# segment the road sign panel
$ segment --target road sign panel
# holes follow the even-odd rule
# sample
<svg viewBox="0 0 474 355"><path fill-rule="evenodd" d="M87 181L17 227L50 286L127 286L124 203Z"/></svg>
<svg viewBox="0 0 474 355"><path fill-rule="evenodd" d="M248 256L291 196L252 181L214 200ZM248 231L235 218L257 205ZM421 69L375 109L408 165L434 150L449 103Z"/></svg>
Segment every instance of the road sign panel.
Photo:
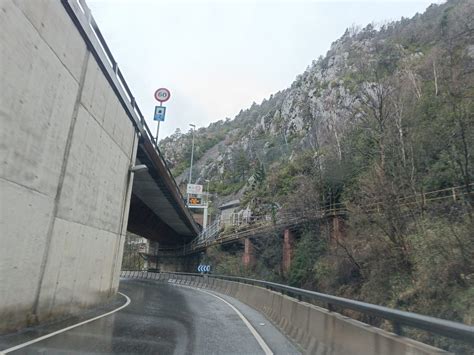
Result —
<svg viewBox="0 0 474 355"><path fill-rule="evenodd" d="M157 121L163 121L165 120L166 108L167 107L161 106L156 106L155 109L154 116L154 120Z"/></svg>
<svg viewBox="0 0 474 355"><path fill-rule="evenodd" d="M190 194L202 194L203 190L203 185L193 184L187 184L187 193Z"/></svg>
<svg viewBox="0 0 474 355"><path fill-rule="evenodd" d="M189 196L188 199L188 205L191 206L202 206L203 202L202 198L200 197Z"/></svg>
<svg viewBox="0 0 474 355"><path fill-rule="evenodd" d="M211 268L211 266L209 265L199 265L197 269L199 273L200 272L210 272Z"/></svg>
<svg viewBox="0 0 474 355"><path fill-rule="evenodd" d="M170 92L168 89L164 88L160 88L156 90L154 96L157 101L162 102L169 100L170 96Z"/></svg>

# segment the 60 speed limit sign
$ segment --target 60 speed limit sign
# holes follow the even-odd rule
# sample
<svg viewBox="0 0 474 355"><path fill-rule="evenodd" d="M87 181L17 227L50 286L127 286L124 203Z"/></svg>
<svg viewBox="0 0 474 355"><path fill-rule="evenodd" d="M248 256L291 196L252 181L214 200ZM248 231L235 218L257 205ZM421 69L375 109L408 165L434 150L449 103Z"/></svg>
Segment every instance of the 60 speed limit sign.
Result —
<svg viewBox="0 0 474 355"><path fill-rule="evenodd" d="M168 89L164 88L158 88L160 89L156 90L154 96L157 101L161 102L161 103L166 101L169 100L170 96L170 92Z"/></svg>

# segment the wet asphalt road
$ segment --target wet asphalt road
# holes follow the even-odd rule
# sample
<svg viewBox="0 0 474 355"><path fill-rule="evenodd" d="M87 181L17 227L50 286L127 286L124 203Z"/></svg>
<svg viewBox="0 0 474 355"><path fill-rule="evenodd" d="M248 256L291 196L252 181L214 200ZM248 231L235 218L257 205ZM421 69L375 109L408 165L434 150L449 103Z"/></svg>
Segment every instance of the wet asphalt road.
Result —
<svg viewBox="0 0 474 355"><path fill-rule="evenodd" d="M57 335L13 352L10 354L33 354L37 353L52 354L106 353L129 354L264 354L260 345L242 320L232 308L224 302L208 294L192 289L166 283L141 280L121 280L120 291L131 299L131 303L121 311ZM299 352L283 335L260 314L239 301L227 296L215 294L225 299L242 312L275 354L295 354Z"/></svg>

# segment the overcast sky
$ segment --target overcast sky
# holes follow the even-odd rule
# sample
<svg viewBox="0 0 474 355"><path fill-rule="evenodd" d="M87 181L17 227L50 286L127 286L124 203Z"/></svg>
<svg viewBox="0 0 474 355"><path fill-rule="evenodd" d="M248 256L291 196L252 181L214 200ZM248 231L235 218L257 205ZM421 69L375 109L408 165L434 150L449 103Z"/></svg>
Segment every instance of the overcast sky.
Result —
<svg viewBox="0 0 474 355"><path fill-rule="evenodd" d="M189 123L194 123L198 127L206 126L210 123L228 117L233 118L242 109L248 108L254 101L258 103L271 94L288 87L298 74L302 73L311 62L327 52L331 43L340 37L346 29L354 24L363 26L372 22L378 23L403 17L411 17L438 0L369 0L363 1L274 0L86 0L142 111L146 115L149 126L155 131L156 124L152 119L154 107L157 103L152 96L158 87L167 87L171 92L171 98L165 105L167 109L166 121L160 125L160 139L171 134L179 127L183 132L189 131Z"/></svg>

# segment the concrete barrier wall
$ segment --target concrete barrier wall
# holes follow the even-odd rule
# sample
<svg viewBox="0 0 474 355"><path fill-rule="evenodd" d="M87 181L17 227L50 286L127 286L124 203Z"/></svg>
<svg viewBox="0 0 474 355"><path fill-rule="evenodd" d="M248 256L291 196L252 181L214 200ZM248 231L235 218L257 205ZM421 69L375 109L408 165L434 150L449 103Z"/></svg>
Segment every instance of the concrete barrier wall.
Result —
<svg viewBox="0 0 474 355"><path fill-rule="evenodd" d="M129 187L131 180L128 170L135 157L137 141L135 130L112 89L60 1L56 0L1 0L0 5L0 151L1 157L0 180L0 301L0 331L9 330L65 313L73 313L81 308L101 302L116 291L128 215Z"/></svg>
<svg viewBox="0 0 474 355"><path fill-rule="evenodd" d="M342 354L377 355L391 355L408 354L413 355L447 353L442 350L380 329L313 305L261 287L208 277L162 273L150 277L156 280L172 281L180 284L210 289L236 298L262 313L306 353L331 355ZM122 272L122 277L149 278L146 272Z"/></svg>

